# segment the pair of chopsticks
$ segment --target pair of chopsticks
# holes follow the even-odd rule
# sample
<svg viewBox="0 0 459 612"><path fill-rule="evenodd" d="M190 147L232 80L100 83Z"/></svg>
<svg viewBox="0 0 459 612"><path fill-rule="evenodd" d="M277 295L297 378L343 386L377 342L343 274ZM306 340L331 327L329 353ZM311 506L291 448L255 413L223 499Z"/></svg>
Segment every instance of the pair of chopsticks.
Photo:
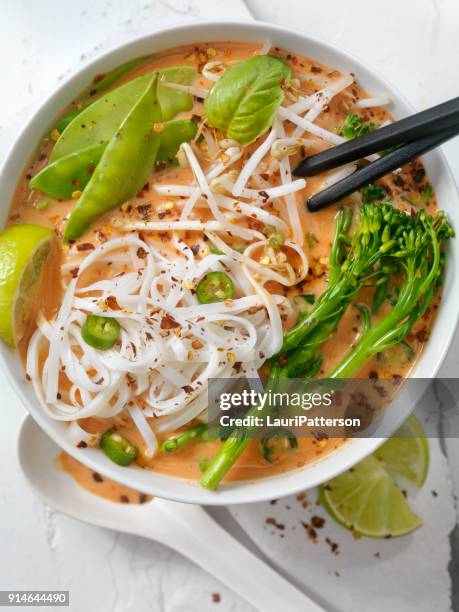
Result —
<svg viewBox="0 0 459 612"><path fill-rule="evenodd" d="M307 202L308 209L312 212L317 211L340 200L366 185L397 169L440 145L451 138L459 134L459 97L408 117L322 152L303 159L292 173L297 176L311 176L362 159L371 154L377 153L396 146L395 150L358 169L352 174L329 187L311 196Z"/></svg>

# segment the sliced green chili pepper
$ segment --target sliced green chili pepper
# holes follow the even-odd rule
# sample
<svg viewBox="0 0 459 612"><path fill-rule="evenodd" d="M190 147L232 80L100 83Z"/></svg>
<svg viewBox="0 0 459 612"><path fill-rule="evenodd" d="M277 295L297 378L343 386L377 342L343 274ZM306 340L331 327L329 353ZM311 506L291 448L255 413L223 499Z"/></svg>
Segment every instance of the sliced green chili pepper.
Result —
<svg viewBox="0 0 459 612"><path fill-rule="evenodd" d="M109 317L105 317L97 315L89 315L84 324L81 331L83 339L88 345L100 350L108 350L114 346L120 334L120 324L116 319Z"/></svg>
<svg viewBox="0 0 459 612"><path fill-rule="evenodd" d="M198 438L202 438L207 432L207 424L203 423L199 423L182 434L175 438L171 438L166 440L162 443L160 447L161 451L166 452L173 452L180 448L192 440Z"/></svg>
<svg viewBox="0 0 459 612"><path fill-rule="evenodd" d="M284 448L287 441L290 448L294 449L298 447L297 437L289 430L283 427L279 427L265 434L260 441L260 443L262 454L265 460L271 463L274 463L274 455L279 446L272 443L277 440L278 444L280 440L284 440Z"/></svg>
<svg viewBox="0 0 459 612"><path fill-rule="evenodd" d="M101 449L109 459L118 465L123 466L128 466L134 461L138 453L138 449L125 438L111 429L109 429L103 434L99 445Z"/></svg>
<svg viewBox="0 0 459 612"><path fill-rule="evenodd" d="M153 131L153 125L161 120L161 113L156 95L156 74L147 83L145 91L137 103L131 110L107 146L91 178L65 226L64 237L66 241L79 238L97 218L121 204L137 193L144 184L155 161L161 140L160 133Z"/></svg>
<svg viewBox="0 0 459 612"><path fill-rule="evenodd" d="M230 277L226 273L220 272L210 272L201 280L196 289L196 294L198 299L201 304L205 304L232 299L235 294L235 290L234 285Z"/></svg>

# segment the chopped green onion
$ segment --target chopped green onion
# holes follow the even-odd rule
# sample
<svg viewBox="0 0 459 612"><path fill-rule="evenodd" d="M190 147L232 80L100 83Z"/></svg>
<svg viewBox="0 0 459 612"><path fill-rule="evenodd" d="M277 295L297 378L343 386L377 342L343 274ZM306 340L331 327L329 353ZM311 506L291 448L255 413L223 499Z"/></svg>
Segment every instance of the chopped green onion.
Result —
<svg viewBox="0 0 459 612"><path fill-rule="evenodd" d="M101 350L108 350L114 346L120 334L120 324L116 319L109 317L105 317L97 315L89 315L84 324L81 331L83 339L86 343L94 348Z"/></svg>
<svg viewBox="0 0 459 612"><path fill-rule="evenodd" d="M285 237L282 233L278 232L277 228L271 225L267 225L263 228L263 232L268 238L268 243L272 248L276 250L280 249L283 245L285 241Z"/></svg>
<svg viewBox="0 0 459 612"><path fill-rule="evenodd" d="M349 140L354 138L359 137L367 133L374 131L377 127L377 125L371 122L365 122L363 117L355 114L349 114L345 119L344 124L337 129L338 133L344 137Z"/></svg>
<svg viewBox="0 0 459 612"><path fill-rule="evenodd" d="M433 191L431 185L427 185L424 189L422 193L422 201L425 206L429 201Z"/></svg>
<svg viewBox="0 0 459 612"><path fill-rule="evenodd" d="M309 248L313 249L312 248L318 243L318 240L314 233L310 232L307 232L306 237Z"/></svg>
<svg viewBox="0 0 459 612"><path fill-rule="evenodd" d="M210 272L201 280L196 289L196 293L198 300L201 304L205 304L232 299L235 295L235 287L230 277L226 273L220 272Z"/></svg>
<svg viewBox="0 0 459 612"><path fill-rule="evenodd" d="M214 254L221 255L225 254L224 253L218 249L218 248L214 243L210 242L208 245L209 251Z"/></svg>
<svg viewBox="0 0 459 612"><path fill-rule="evenodd" d="M111 429L108 429L103 435L100 441L100 448L109 459L118 465L126 467L131 464L135 459L138 453L138 449L125 438L118 433Z"/></svg>
<svg viewBox="0 0 459 612"><path fill-rule="evenodd" d="M201 472L204 472L207 468L209 465L211 460L207 458L204 458L198 461L198 466Z"/></svg>
<svg viewBox="0 0 459 612"><path fill-rule="evenodd" d="M182 434L177 437L168 439L161 444L160 449L163 452L173 452L186 444L192 440L198 438L202 439L205 438L207 431L207 424L203 423L199 423Z"/></svg>
<svg viewBox="0 0 459 612"><path fill-rule="evenodd" d="M371 184L365 185L362 189L362 196L363 204L367 204L373 202L386 198L386 191L381 185L377 184L369 183Z"/></svg>

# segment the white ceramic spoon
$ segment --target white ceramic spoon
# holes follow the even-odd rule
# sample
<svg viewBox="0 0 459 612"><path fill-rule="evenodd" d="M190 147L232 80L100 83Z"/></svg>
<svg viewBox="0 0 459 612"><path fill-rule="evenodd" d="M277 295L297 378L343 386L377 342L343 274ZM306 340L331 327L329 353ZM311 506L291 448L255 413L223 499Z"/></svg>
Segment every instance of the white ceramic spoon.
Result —
<svg viewBox="0 0 459 612"><path fill-rule="evenodd" d="M213 520L201 506L166 501L158 498L144 505L114 503L91 494L75 484L72 478L57 467L56 460L59 450L52 440L46 436L31 417L26 417L20 428L17 445L19 462L27 481L34 490L47 504L72 517L91 524L156 540L183 554L228 586L262 612L278 612L283 609L292 612L324 612L321 608L309 599L266 564L246 549Z"/></svg>

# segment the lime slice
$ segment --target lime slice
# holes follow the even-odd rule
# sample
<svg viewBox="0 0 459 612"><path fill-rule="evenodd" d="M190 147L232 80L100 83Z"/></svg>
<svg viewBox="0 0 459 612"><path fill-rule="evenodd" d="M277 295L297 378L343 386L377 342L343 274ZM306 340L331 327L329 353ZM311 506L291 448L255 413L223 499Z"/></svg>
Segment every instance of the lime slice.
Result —
<svg viewBox="0 0 459 612"><path fill-rule="evenodd" d="M428 444L425 438L420 423L412 415L394 437L387 441L372 455L341 475L321 486L319 494L322 504L329 514L341 525L362 535L378 538L402 536L411 532L421 526L422 522L418 515L411 509L405 497L393 479L404 478L419 486L423 484L427 475L429 459Z"/></svg>
<svg viewBox="0 0 459 612"><path fill-rule="evenodd" d="M414 415L411 415L405 423L399 429L396 434L382 445L373 455L382 463L387 472L396 480L400 477L404 478L420 488L424 483L428 472L429 460L429 447L421 425Z"/></svg>
<svg viewBox="0 0 459 612"><path fill-rule="evenodd" d="M53 231L48 228L30 224L11 226L0 232L0 338L11 347L15 347L25 332L36 303L36 299L44 265L51 250L54 236Z"/></svg>

